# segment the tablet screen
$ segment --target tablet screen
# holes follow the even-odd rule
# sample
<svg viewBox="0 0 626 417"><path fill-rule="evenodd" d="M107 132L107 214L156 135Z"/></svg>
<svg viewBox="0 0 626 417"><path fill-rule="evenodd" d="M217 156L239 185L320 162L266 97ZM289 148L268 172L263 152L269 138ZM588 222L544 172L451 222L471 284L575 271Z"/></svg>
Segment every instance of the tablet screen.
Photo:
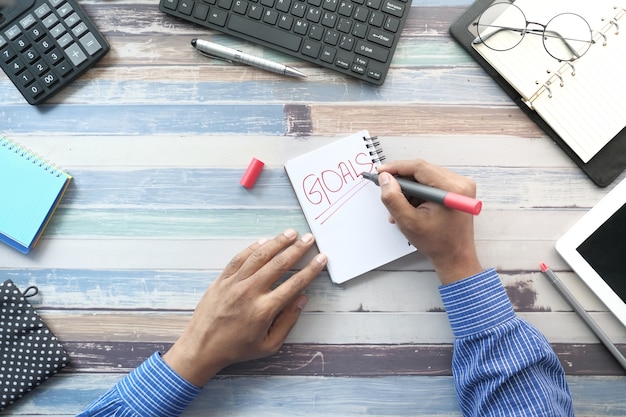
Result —
<svg viewBox="0 0 626 417"><path fill-rule="evenodd" d="M609 287L620 297L622 301L626 302L626 205L622 205L614 214L595 231L581 244L577 248L578 253L583 257L604 280Z"/></svg>

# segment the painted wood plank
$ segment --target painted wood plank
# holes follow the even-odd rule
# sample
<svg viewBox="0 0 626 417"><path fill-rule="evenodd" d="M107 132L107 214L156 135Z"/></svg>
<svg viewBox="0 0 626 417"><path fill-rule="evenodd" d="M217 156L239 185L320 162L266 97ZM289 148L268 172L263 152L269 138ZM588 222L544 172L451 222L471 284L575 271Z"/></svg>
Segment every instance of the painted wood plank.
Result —
<svg viewBox="0 0 626 417"><path fill-rule="evenodd" d="M304 312L287 339L288 343L355 344L429 344L452 343L452 335L445 313L433 312L422 313L418 312L388 313L384 312ZM178 312L130 311L44 311L41 315L61 341L134 342L174 343L191 318L191 313ZM597 339L576 314L570 312L530 313L520 312L519 316L529 321L543 333L551 343L596 343ZM612 314L604 312L591 312L592 316L615 343L626 343L626 336L621 325Z"/></svg>
<svg viewBox="0 0 626 417"><path fill-rule="evenodd" d="M173 134L130 136L102 136L38 133L30 131L10 134L12 139L67 170L107 170L135 168L237 168L241 174L253 156L265 162L267 168L281 168L287 159L303 154L347 136L351 131L340 132L327 136L301 136L286 138L282 136L221 135L195 135L185 136ZM422 158L454 170L458 167L479 166L528 168L547 167L560 168L564 173L567 169L574 176L580 175L572 161L549 139L543 136L531 137L491 135L413 134L402 136L392 136L384 132L373 132L384 144L384 150L389 160L413 158Z"/></svg>
<svg viewBox="0 0 626 417"><path fill-rule="evenodd" d="M39 309L50 310L60 309L109 310L113 309L134 310L193 311L201 296L217 276L220 271L208 270L122 270L38 269L18 270L2 269L0 273L0 278L12 280L20 289L35 285L39 290L39 295L30 301ZM433 271L396 271L378 275L370 274L340 286L333 284L325 272L306 289L310 299L305 311L316 312L439 312L444 311L438 292L439 281ZM514 272L500 274L503 283L516 312L569 312L573 310L540 272ZM561 279L586 310L598 312L607 311L606 307L596 298L574 272L559 273Z"/></svg>
<svg viewBox="0 0 626 417"><path fill-rule="evenodd" d="M113 207L129 210L147 209L196 210L229 209L274 209L297 210L299 206L283 168L265 168L251 191L238 185L245 168L231 169L168 168L117 170L76 170L66 167L75 178L63 199L61 207L76 209L109 209ZM452 168L455 172L472 178L477 184L477 196L483 201L485 210L526 210L530 211L539 210L586 211L597 203L612 187L604 188L595 187L578 169L545 168L519 169L515 168L466 166ZM542 188L532 187L540 175L547 183ZM476 217L477 222L492 216L485 215Z"/></svg>
<svg viewBox="0 0 626 417"><path fill-rule="evenodd" d="M435 413L439 416L460 416L451 377L428 377L392 376L377 378L276 377L249 377L213 379L183 416L227 415L239 417L258 416L262 409L262 415L268 417L289 415L312 416L396 416L431 417ZM90 402L104 393L120 379L118 375L71 376L59 375L24 399L10 411L13 416L72 416L84 409ZM622 395L626 387L626 377L568 377L568 383L573 396L576 416L587 417L618 416L626 414L626 408Z"/></svg>
<svg viewBox="0 0 626 417"><path fill-rule="evenodd" d="M287 376L372 377L407 375L418 376L452 376L451 364L453 348L450 344L442 345L433 344L423 345L408 344L390 345L348 345L292 344L284 344L277 354L267 358L231 365L219 373L220 377L247 376ZM131 371L155 352L167 352L171 343L105 342L67 342L63 344L69 353L71 360L66 372L73 373L126 373ZM626 373L602 344L564 344L552 344L567 375L599 375L626 376ZM626 345L621 345L620 349L626 350Z"/></svg>
<svg viewBox="0 0 626 417"><path fill-rule="evenodd" d="M94 238L42 238L37 247L27 258L10 248L0 245L0 254L6 267L20 268L133 269L139 268L156 269L222 269L226 262L247 245L252 243L262 236L227 240L156 238L138 239L124 238L120 239ZM540 262L545 262L557 271L570 270L554 248L554 240L485 240L477 240L477 251L484 266L493 266L502 271L538 271ZM419 253L399 259L382 268L367 275L375 276L386 271L432 270L432 266ZM315 252L311 250L296 267L302 267L306 261L314 256ZM518 254L523 250L524 256ZM285 229L281 227L277 232Z"/></svg>

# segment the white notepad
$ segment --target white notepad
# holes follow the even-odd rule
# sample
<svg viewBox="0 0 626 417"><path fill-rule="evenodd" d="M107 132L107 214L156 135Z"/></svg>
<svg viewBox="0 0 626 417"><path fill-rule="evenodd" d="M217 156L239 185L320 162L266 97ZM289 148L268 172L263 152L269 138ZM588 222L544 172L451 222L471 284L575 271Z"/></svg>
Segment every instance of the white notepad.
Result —
<svg viewBox="0 0 626 417"><path fill-rule="evenodd" d="M396 225L389 223L389 213L380 200L380 188L370 181L364 179L359 175L363 172L373 172L384 156L379 141L364 130L286 162L285 169L320 251L328 256L327 266L332 282L342 283L415 251Z"/></svg>
<svg viewBox="0 0 626 417"><path fill-rule="evenodd" d="M473 45L477 52L490 63L493 68L515 88L529 107L537 112L563 140L567 143L583 162L587 162L626 126L626 85L623 74L626 63L626 33L616 34L621 26L622 33L626 24L626 3L617 8L614 2L607 0L590 1L586 0L553 0L546 2L535 0L517 0L513 3L523 11L528 21L546 24L557 14L566 12L579 14L590 24L594 42L584 56L570 63L560 62L549 55L544 48L541 36L527 34L518 45L508 51L495 51L480 43ZM506 21L506 16L501 16L502 23ZM498 19L492 24L498 26Z"/></svg>

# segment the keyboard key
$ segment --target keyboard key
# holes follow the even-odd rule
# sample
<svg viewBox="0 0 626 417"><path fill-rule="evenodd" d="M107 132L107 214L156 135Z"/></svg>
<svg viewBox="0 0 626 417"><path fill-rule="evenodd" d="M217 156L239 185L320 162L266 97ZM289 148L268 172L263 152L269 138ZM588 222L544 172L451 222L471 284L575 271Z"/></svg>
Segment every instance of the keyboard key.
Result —
<svg viewBox="0 0 626 417"><path fill-rule="evenodd" d="M405 4L392 0L385 0L383 6L382 11L383 11L396 17L403 17L406 6Z"/></svg>
<svg viewBox="0 0 626 417"><path fill-rule="evenodd" d="M194 9L193 13L193 17L203 21L206 20L209 12L209 6L202 4L198 3Z"/></svg>
<svg viewBox="0 0 626 417"><path fill-rule="evenodd" d="M305 39L302 49L302 53L307 56L314 58L318 58L320 50L322 45L320 43L314 42L308 39Z"/></svg>
<svg viewBox="0 0 626 417"><path fill-rule="evenodd" d="M299 51L301 43L301 38L297 36L276 28L246 19L237 15L232 15L228 23L228 28L237 32L262 39L270 43L283 47L292 51Z"/></svg>
<svg viewBox="0 0 626 417"><path fill-rule="evenodd" d="M190 16L192 12L194 3L190 0L184 0L179 3L178 11L179 11L184 14Z"/></svg>
<svg viewBox="0 0 626 417"><path fill-rule="evenodd" d="M384 31L372 28L367 36L367 40L383 46L390 47L394 44L393 43L395 36Z"/></svg>
<svg viewBox="0 0 626 417"><path fill-rule="evenodd" d="M225 11L220 9L214 8L213 7L209 14L208 20L209 22L222 27L225 26L227 18L228 18L228 13Z"/></svg>
<svg viewBox="0 0 626 417"><path fill-rule="evenodd" d="M388 49L379 47L365 42L359 39L356 44L355 51L356 53L364 56L369 57L381 62L386 62L388 57L389 53Z"/></svg>
<svg viewBox="0 0 626 417"><path fill-rule="evenodd" d="M163 0L162 3L164 6L165 7L171 10L177 10L178 2L178 0Z"/></svg>

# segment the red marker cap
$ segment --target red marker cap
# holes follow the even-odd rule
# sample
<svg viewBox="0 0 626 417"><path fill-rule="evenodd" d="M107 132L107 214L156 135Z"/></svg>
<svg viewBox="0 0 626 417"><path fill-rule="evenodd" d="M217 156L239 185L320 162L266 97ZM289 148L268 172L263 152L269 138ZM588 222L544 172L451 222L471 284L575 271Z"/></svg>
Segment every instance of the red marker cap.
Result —
<svg viewBox="0 0 626 417"><path fill-rule="evenodd" d="M250 190L254 185L265 163L253 157L249 165L241 179L240 182L241 185Z"/></svg>

